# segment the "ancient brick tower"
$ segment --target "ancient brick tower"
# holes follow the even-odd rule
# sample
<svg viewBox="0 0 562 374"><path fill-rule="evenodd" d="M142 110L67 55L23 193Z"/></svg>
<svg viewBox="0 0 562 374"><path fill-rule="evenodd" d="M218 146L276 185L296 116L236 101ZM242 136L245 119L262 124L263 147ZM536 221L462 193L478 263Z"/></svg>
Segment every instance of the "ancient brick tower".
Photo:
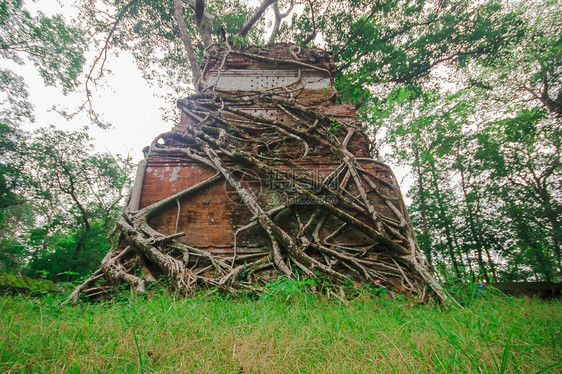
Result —
<svg viewBox="0 0 562 374"><path fill-rule="evenodd" d="M369 284L394 292L403 292L424 300L434 296L447 298L430 274L416 241L395 177L389 167L371 158L371 144L356 116L354 106L337 104L333 87L334 66L331 53L287 44L277 44L258 48L214 47L203 62L199 94L177 102L182 114L180 123L169 132L158 136L150 146L145 160L141 162L129 204L118 221L119 245L109 252L90 283L102 277L110 281L125 282L142 292L148 283L164 279L173 289L188 293L197 288L218 288L233 292L244 288L261 293L264 285L281 275L291 278L317 278L329 294L342 294L347 290Z"/></svg>
<svg viewBox="0 0 562 374"><path fill-rule="evenodd" d="M361 125L355 115L355 107L351 105L336 105L332 85L333 63L331 54L320 50L310 50L290 45L280 44L268 48L254 49L260 56L278 59L294 59L293 55L300 51L297 56L300 62L320 69L256 60L247 56L232 54L224 63L220 56L211 56L203 65L202 93L213 93L226 99L235 95L249 95L268 91L284 94L289 91L296 103L311 108L317 113L335 119L333 133L339 132L345 135L338 125L344 124L361 129ZM233 253L234 233L253 216L226 181L221 181L189 199L183 200L177 231L187 233L180 241L216 253ZM180 156L172 157L149 153L142 179L142 192L138 203L140 208L147 206L212 176L215 172L195 161ZM341 165L341 160L321 148L307 149L296 141L290 145L285 144L269 152L291 157L291 174L297 179L308 171L325 177ZM385 197L403 210L399 187L388 165L370 159L368 139L361 133L357 133L350 139L348 148L359 160L362 167L374 173ZM253 193L267 203L292 197L284 194L282 182L277 184L268 176L262 176L257 172L245 167L239 179L248 181ZM292 126L295 119L275 105L248 103L233 104L236 109L248 114ZM176 206L172 205L167 210L151 220L152 227L165 234L174 234L177 216ZM251 230L237 237L237 250L239 254L251 252L253 247L259 247L261 239L268 239ZM182 117L179 125L173 128L174 132L182 133L186 128L199 122L200 118L187 109L181 100L178 105L182 111ZM390 209L377 195L371 194L370 198L382 215L392 216ZM356 245L361 241L354 232L345 242L346 245ZM266 139L269 135L264 132L261 137ZM130 203L136 204L137 196ZM254 149L259 153L259 145ZM255 151L250 147L249 152Z"/></svg>

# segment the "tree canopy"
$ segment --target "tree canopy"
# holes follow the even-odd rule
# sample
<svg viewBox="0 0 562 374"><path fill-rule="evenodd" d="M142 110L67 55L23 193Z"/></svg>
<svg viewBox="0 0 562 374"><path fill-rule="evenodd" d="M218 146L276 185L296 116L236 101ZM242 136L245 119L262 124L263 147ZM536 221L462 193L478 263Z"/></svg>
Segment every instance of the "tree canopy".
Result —
<svg viewBox="0 0 562 374"><path fill-rule="evenodd" d="M23 128L34 121L34 106L29 100L29 94L24 77L16 73L17 66L31 62L46 85L60 87L63 95L83 85L82 75L87 45L84 30L66 22L61 15L47 16L39 11L35 16L27 10L23 1L13 0L0 2L0 60L6 63L0 72L0 272L23 272L37 276L47 276L52 279L66 280L74 274L86 275L103 254L108 245L105 236L111 227L129 183L130 160L108 154L97 154L93 152L90 138L86 132L66 132L43 125L31 134Z"/></svg>

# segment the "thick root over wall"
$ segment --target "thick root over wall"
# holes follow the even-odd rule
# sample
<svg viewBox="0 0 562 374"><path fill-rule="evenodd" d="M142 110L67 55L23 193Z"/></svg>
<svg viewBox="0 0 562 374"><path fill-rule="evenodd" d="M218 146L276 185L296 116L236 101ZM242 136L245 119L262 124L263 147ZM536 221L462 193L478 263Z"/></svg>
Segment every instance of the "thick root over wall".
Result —
<svg viewBox="0 0 562 374"><path fill-rule="evenodd" d="M365 135L357 125L339 122L300 105L292 98L290 87L286 87L284 93L257 93L252 96L222 98L214 94L194 96L179 102L178 107L198 119L198 124L187 127L185 131L162 134L151 145L149 154L164 158L187 158L215 172L214 176L142 209L127 208L118 219L115 230L118 240L102 261L100 268L71 294L67 302L75 301L81 293L92 296L108 293L113 285L125 283L138 292L145 292L150 284L157 282L186 296L198 289L222 290L235 293L245 289L261 294L267 283L280 276L296 279L308 278L321 279L322 289L311 289L343 298L346 290L369 284L394 293L404 293L423 301L436 298L448 303L450 299L430 273L418 245L404 205L398 206L384 196L381 186L389 183L361 166L366 160L359 159L348 149L351 138ZM177 206L179 218L181 201L214 184L227 182L253 216L236 234L257 226L262 228L270 245L259 252L236 254L236 242L233 254L220 256L182 242L183 231L165 235L152 228L148 222L164 209ZM241 167L272 177L293 195L317 201L314 205L300 205L297 199L289 199L273 207L260 200L237 176ZM340 164L328 175L319 175L313 169L296 179L288 171L294 159L305 159L314 149L328 150L329 156ZM247 113L243 108L257 105L272 107L281 110L292 118L295 123L291 125ZM349 247L337 242L338 234L345 230L353 230L369 238L369 245ZM392 215L383 215L374 207L372 195L382 200Z"/></svg>

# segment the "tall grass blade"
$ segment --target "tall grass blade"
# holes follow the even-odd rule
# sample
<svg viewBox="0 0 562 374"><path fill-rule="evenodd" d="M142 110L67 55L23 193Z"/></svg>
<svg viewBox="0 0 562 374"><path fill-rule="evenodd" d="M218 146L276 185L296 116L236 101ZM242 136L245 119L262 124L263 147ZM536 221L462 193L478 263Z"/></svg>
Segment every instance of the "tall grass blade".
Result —
<svg viewBox="0 0 562 374"><path fill-rule="evenodd" d="M140 349L138 342L138 338L137 337L134 329L132 329L133 336L135 344L137 350L139 366L139 373L144 373L144 369L143 364L142 357Z"/></svg>
<svg viewBox="0 0 562 374"><path fill-rule="evenodd" d="M506 372L507 368L509 352L511 341L516 325L517 327L517 322L511 330L510 334L509 335L503 352L500 373L503 374Z"/></svg>
<svg viewBox="0 0 562 374"><path fill-rule="evenodd" d="M485 371L478 365L478 361L473 353L469 354L459 343L455 344L453 343L451 338L453 337L462 343L464 342L464 339L458 334L453 331L447 333L439 323L434 321L434 323L437 327L440 334L452 347L460 351L469 361L474 368L478 373L485 374Z"/></svg>
<svg viewBox="0 0 562 374"><path fill-rule="evenodd" d="M480 321L478 321L477 325L479 329L480 335L480 336L485 343L485 345L488 350L489 351L492 358L497 371L499 372L497 373L501 373L500 364L497 359L496 356L492 350L488 339L485 337Z"/></svg>
<svg viewBox="0 0 562 374"><path fill-rule="evenodd" d="M551 369L555 369L554 368L561 365L562 364L562 360L561 360L557 362L534 373L534 374L538 374L546 372Z"/></svg>
<svg viewBox="0 0 562 374"><path fill-rule="evenodd" d="M386 360L391 368L393 373L397 373L397 371L396 369L382 347L381 345L380 350L383 356Z"/></svg>

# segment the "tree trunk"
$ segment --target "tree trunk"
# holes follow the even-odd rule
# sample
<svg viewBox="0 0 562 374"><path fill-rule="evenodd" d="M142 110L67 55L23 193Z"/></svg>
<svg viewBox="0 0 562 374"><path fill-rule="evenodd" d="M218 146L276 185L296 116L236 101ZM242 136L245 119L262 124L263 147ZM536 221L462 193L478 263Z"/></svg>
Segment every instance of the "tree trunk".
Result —
<svg viewBox="0 0 562 374"><path fill-rule="evenodd" d="M432 177L433 187L437 201L439 212L439 217L446 234L446 242L448 250L453 266L455 273L458 278L462 278L462 273L459 266L455 253L454 244L453 246L451 231L450 226L448 221L438 183L434 164L430 162L430 170Z"/></svg>
<svg viewBox="0 0 562 374"><path fill-rule="evenodd" d="M482 250L485 246L481 239L480 235L477 234L477 230L473 212L472 205L468 199L468 195L466 189L466 182L464 172L460 167L461 183L461 188L463 192L464 197L467 210L467 219L469 220L469 224L470 230L472 237L477 253L477 258L480 271L483 276L486 283L490 283L490 281L484 262L482 254Z"/></svg>
<svg viewBox="0 0 562 374"><path fill-rule="evenodd" d="M429 266L432 267L432 262L431 249L432 251L431 241L429 233L425 199L425 190L423 184L422 172L420 162L418 148L414 144L414 153L415 159L414 159L416 170L419 189L418 189L420 204L420 211L422 219L424 244L423 249L425 254L428 261Z"/></svg>

